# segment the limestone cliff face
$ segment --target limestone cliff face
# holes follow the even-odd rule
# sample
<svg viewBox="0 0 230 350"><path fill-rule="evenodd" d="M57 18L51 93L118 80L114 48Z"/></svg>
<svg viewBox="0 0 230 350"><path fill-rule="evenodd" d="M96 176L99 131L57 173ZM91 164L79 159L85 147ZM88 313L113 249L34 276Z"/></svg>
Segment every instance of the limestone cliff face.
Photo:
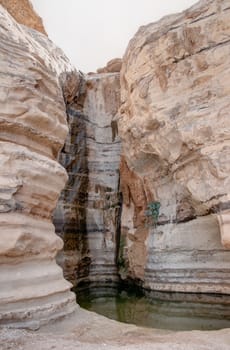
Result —
<svg viewBox="0 0 230 350"><path fill-rule="evenodd" d="M0 325L5 324L13 326L38 328L41 324L73 311L75 307L74 295L69 291L70 285L63 277L62 270L56 265L55 258L57 251L61 249L63 244L60 238L55 235L51 217L61 190L64 186L67 179L66 171L55 161L59 151L63 144L68 130L66 119L64 96L70 100L71 83L74 79L76 89L78 80L78 76L62 52L53 45L44 35L21 26L0 6L0 135L0 290Z"/></svg>
<svg viewBox="0 0 230 350"><path fill-rule="evenodd" d="M230 8L227 0L219 1L202 1L182 14L164 18L160 22L142 27L131 41L122 62L120 99L120 60L111 61L102 73L85 76L78 75L61 51L54 46L45 36L16 23L4 9L0 8L0 213L0 324L35 328L48 321L72 312L75 308L75 300L70 290L70 284L64 280L61 269L55 264L55 258L63 243L55 234L51 219L53 215L56 231L64 240L64 247L57 259L64 270L65 277L73 283L104 282L110 285L119 281L117 267L122 278L134 280L147 289L175 291L230 293L230 257L228 249L230 245L230 177L229 100ZM66 170L56 162L57 157L67 171L69 179L59 199L54 216L53 212L59 195L67 179ZM120 161L120 136L122 140L122 156ZM121 104L120 115L116 114Z"/></svg>
<svg viewBox="0 0 230 350"><path fill-rule="evenodd" d="M230 120L229 116L230 104L229 95L230 13L229 0L218 1L210 0L200 2L182 14L166 17L159 22L142 27L130 42L123 60L121 75L121 96L122 102L119 123L119 132L121 136L126 165L122 167L121 181L125 184L125 200L122 217L123 254L126 262L126 273L133 278L142 279L145 287L154 289L215 292L219 291L230 292L229 252L223 248L229 248L229 232L230 184ZM147 205L156 202L161 204L157 227L146 214ZM134 181L127 184L127 172ZM221 225L221 233L218 223L217 216Z"/></svg>
<svg viewBox="0 0 230 350"><path fill-rule="evenodd" d="M119 226L118 218L120 209L119 182L120 142L118 138L115 117L120 105L120 88L119 73L109 73L91 75L82 78L80 95L76 101L70 105L67 111L70 131L63 149L60 155L60 162L67 169L69 180L59 200L54 219L56 231L64 240L64 248L57 258L63 268L66 278L75 285L84 282L114 282L118 279L116 264L117 231Z"/></svg>
<svg viewBox="0 0 230 350"><path fill-rule="evenodd" d="M48 35L47 34L44 28L42 20L37 14L34 10L32 5L29 0L0 0L0 5L2 5L19 24L22 24L34 29L46 35Z"/></svg>

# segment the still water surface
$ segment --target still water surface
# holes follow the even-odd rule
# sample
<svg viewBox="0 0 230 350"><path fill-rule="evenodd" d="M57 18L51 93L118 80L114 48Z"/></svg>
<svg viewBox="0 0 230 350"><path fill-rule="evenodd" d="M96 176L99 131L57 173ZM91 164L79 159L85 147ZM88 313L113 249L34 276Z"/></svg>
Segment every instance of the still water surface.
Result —
<svg viewBox="0 0 230 350"><path fill-rule="evenodd" d="M225 328L230 328L230 296L217 295L211 294L196 294L172 293L152 292L144 294L135 291L109 288L94 288L77 292L77 300L81 307L121 322L130 323L140 326L157 328L161 329L178 330L213 330Z"/></svg>

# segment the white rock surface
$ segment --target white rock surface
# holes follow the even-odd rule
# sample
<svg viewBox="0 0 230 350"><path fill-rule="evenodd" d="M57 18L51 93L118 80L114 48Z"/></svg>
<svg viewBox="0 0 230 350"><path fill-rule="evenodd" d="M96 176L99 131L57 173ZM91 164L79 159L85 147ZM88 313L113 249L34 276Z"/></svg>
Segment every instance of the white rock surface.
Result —
<svg viewBox="0 0 230 350"><path fill-rule="evenodd" d="M64 186L67 179L66 171L57 163L56 158L67 134L67 127L64 98L70 98L68 80L78 80L78 76L63 53L44 35L17 24L7 12L0 5L0 164L0 321L0 326L7 324L12 327L24 327L37 328L44 323L74 311L76 307L74 295L70 291L71 284L64 280L61 269L56 265L55 258L57 251L61 249L63 244L60 238L55 235L54 227L50 220L60 192Z"/></svg>

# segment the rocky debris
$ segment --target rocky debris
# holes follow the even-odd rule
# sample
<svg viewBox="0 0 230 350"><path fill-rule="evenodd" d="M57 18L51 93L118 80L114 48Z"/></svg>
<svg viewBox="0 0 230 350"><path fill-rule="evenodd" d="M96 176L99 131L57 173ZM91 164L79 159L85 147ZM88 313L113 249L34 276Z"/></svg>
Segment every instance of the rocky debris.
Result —
<svg viewBox="0 0 230 350"><path fill-rule="evenodd" d="M122 63L122 59L120 58L114 58L107 63L105 67L97 69L97 73L117 73L121 71Z"/></svg>
<svg viewBox="0 0 230 350"><path fill-rule="evenodd" d="M132 191L132 205L123 207L122 231L129 241L125 248L127 259L126 266L130 265L130 254L137 259L139 251L143 252L144 242L147 256L143 261L142 269L145 273L142 282L148 288L157 289L193 291L230 292L230 283L229 254L224 248L229 248L228 215L224 213L229 210L230 178L230 147L229 90L230 18L229 0L204 0L180 14L168 16L157 22L141 27L129 44L123 59L121 74L121 107L118 121L119 131L122 141L123 152L127 165L136 176L143 187L142 193L150 193L148 205L155 201L160 202L160 209L157 225L149 224L147 216L142 228L135 223L143 221L144 210L139 192ZM138 232L144 232L147 226L149 231L142 238L134 239L135 244L130 243L130 232L135 238ZM223 219L220 231L216 214ZM122 170L121 179L128 176Z"/></svg>
<svg viewBox="0 0 230 350"><path fill-rule="evenodd" d="M42 20L34 10L32 5L30 1L28 0L0 0L0 5L2 5L19 24L23 24L44 34L47 35Z"/></svg>
<svg viewBox="0 0 230 350"><path fill-rule="evenodd" d="M57 251L61 249L63 244L60 238L55 235L54 228L51 219L60 191L64 187L67 177L64 168L59 165L56 158L64 142L68 130L66 116L66 107L63 94L63 87L60 83L60 74L64 85L63 76L76 75L76 80L78 74L61 51L43 34L16 23L4 8L0 5L0 73L1 77L0 84L0 219L1 238L0 243L0 325L8 325L12 327L22 327L37 328L44 323L74 311L76 306L74 294L70 292L70 283L64 280L61 268L56 265L55 258Z"/></svg>

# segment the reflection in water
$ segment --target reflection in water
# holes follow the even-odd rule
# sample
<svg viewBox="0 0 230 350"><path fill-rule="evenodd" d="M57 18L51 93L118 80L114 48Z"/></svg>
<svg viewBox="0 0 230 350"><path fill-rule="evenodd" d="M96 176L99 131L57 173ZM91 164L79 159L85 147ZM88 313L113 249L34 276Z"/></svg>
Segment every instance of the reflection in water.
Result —
<svg viewBox="0 0 230 350"><path fill-rule="evenodd" d="M225 295L203 294L194 294L155 292L151 292L143 294L135 292L122 290L116 290L112 288L92 288L87 290L77 292L77 301L82 307L118 321L128 323L132 323L141 326L173 330L213 330L230 327L230 296Z"/></svg>

